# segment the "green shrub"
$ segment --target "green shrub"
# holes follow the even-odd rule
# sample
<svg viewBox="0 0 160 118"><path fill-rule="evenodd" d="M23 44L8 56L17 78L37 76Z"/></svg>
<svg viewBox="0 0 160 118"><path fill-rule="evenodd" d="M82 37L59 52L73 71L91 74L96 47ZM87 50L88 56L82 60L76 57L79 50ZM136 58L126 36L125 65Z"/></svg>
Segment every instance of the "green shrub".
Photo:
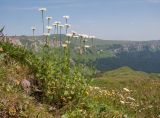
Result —
<svg viewBox="0 0 160 118"><path fill-rule="evenodd" d="M81 98L84 94L85 90L87 86L88 81L83 75L80 70L81 70L79 66L70 64L70 58L68 54L68 51L65 47L64 51L64 55L60 58L58 54L55 54L55 51L48 49L50 48L45 48L44 51L44 53L41 61L39 65L38 71L36 75L40 80L41 81L40 88L42 91L43 96L46 102L48 102L55 105L59 108L63 107L63 106L72 101L74 102L78 102L79 98Z"/></svg>
<svg viewBox="0 0 160 118"><path fill-rule="evenodd" d="M68 47L64 48L63 50L61 49L53 49L47 46L43 47L42 51L38 52L38 56L33 53L27 50L23 47L17 46L12 44L8 42L0 42L4 51L2 52L5 53L12 58L20 63L28 66L33 74L35 75L35 77L38 81L38 88L40 91L38 95L39 99L40 97L43 102L46 102L53 105L56 105L57 108L60 108L70 102L78 102L79 98L80 98L84 95L86 87L87 87L88 79L85 78L81 72L80 66L76 65L71 65L70 62L70 53ZM33 93L35 92L34 90Z"/></svg>

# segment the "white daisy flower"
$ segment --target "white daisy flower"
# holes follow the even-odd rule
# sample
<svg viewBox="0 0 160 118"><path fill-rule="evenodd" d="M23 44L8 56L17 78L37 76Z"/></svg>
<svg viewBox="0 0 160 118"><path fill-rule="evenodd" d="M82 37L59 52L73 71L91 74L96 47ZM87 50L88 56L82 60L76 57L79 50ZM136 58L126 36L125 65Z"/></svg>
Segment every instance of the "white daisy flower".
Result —
<svg viewBox="0 0 160 118"><path fill-rule="evenodd" d="M46 11L48 9L44 8L39 8L39 11Z"/></svg>
<svg viewBox="0 0 160 118"><path fill-rule="evenodd" d="M63 28L65 26L63 25L59 25L60 28Z"/></svg>
<svg viewBox="0 0 160 118"><path fill-rule="evenodd" d="M66 48L67 46L67 44L62 44L62 47Z"/></svg>
<svg viewBox="0 0 160 118"><path fill-rule="evenodd" d="M52 29L52 26L46 26L47 29L50 30Z"/></svg>
<svg viewBox="0 0 160 118"><path fill-rule="evenodd" d="M90 46L88 45L83 46L86 48L90 48Z"/></svg>
<svg viewBox="0 0 160 118"><path fill-rule="evenodd" d="M54 24L58 25L62 23L60 21L56 21L55 20Z"/></svg>
<svg viewBox="0 0 160 118"><path fill-rule="evenodd" d="M77 33L78 32L72 31L72 35L76 35Z"/></svg>
<svg viewBox="0 0 160 118"><path fill-rule="evenodd" d="M88 38L88 35L84 34L83 35L82 34L83 38Z"/></svg>
<svg viewBox="0 0 160 118"><path fill-rule="evenodd" d="M65 41L66 44L70 44L72 42L70 41Z"/></svg>
<svg viewBox="0 0 160 118"><path fill-rule="evenodd" d="M47 20L51 20L52 18L53 17L48 17L50 16L46 17Z"/></svg>
<svg viewBox="0 0 160 118"><path fill-rule="evenodd" d="M83 38L83 35L82 34L78 34L79 37L82 38Z"/></svg>
<svg viewBox="0 0 160 118"><path fill-rule="evenodd" d="M68 19L71 17L69 16L65 15L67 16L63 16L63 18Z"/></svg>
<svg viewBox="0 0 160 118"><path fill-rule="evenodd" d="M66 34L67 37L72 37L74 35L67 33L69 34Z"/></svg>
<svg viewBox="0 0 160 118"><path fill-rule="evenodd" d="M72 37L77 38L80 36L76 35Z"/></svg>
<svg viewBox="0 0 160 118"><path fill-rule="evenodd" d="M54 23L52 25L56 27L58 25Z"/></svg>
<svg viewBox="0 0 160 118"><path fill-rule="evenodd" d="M31 28L32 30L36 30L36 27L32 26Z"/></svg>
<svg viewBox="0 0 160 118"><path fill-rule="evenodd" d="M50 33L44 33L44 36L50 36Z"/></svg>
<svg viewBox="0 0 160 118"><path fill-rule="evenodd" d="M67 28L70 28L72 26L69 24L65 24L66 29Z"/></svg>

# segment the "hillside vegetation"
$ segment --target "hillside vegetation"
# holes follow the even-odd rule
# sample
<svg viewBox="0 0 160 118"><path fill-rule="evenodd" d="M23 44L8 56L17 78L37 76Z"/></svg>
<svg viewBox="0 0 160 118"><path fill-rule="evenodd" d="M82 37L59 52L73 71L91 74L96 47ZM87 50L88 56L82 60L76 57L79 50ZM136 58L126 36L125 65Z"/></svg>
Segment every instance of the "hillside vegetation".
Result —
<svg viewBox="0 0 160 118"><path fill-rule="evenodd" d="M18 117L27 118L33 118L37 117L42 118L46 117L48 118L52 117L73 118L111 118L115 117L120 118L143 118L148 117L155 118L159 117L160 113L160 96L159 92L160 86L160 80L158 74L149 74L142 72L135 71L127 67L124 67L117 70L107 72L97 75L93 82L86 73L89 71L89 67L79 64L71 62L70 57L70 51L68 47L64 47L63 50L55 49L54 50L46 45L40 51L36 53L21 46L15 45L8 41L3 41L3 39L0 43L0 64L1 62L0 73L1 80L0 88L1 92L0 99L0 115L2 118L9 117L14 118ZM28 84L30 81L31 85Z"/></svg>
<svg viewBox="0 0 160 118"><path fill-rule="evenodd" d="M5 64L5 62L1 60L0 61L0 65L1 63L0 70L0 111L0 117L3 118L37 118L35 117L42 118L53 118L53 114L52 116L50 112L49 114L49 106L48 106L37 101L34 97L27 95L23 89L22 89L20 81L27 77L27 73L28 69L16 62L12 62L12 64Z"/></svg>
<svg viewBox="0 0 160 118"><path fill-rule="evenodd" d="M158 117L160 113L160 92L159 94L160 88L160 78L159 74L150 74L138 71L135 71L130 68L126 67L123 67L116 70L110 71L104 73L99 75L94 80L93 78L92 86L99 87L105 91L108 91L108 93L107 94L111 97L107 97L109 98L104 100L103 95L101 99L109 103L126 112L127 113L128 112L133 115L133 117L139 118L148 117ZM120 104L119 106L119 102L123 105L121 106ZM109 91L113 91L111 92L109 92Z"/></svg>

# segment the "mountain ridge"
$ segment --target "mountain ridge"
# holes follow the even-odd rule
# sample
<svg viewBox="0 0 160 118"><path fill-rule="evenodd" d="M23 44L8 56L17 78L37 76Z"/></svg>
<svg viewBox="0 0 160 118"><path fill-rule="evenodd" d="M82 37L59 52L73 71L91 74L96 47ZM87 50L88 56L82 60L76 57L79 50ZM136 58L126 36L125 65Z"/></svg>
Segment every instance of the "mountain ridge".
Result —
<svg viewBox="0 0 160 118"><path fill-rule="evenodd" d="M94 39L93 45L95 45L91 48L86 50L86 56L85 58L87 63L95 66L96 69L102 71L112 70L118 68L122 66L128 66L136 70L152 73L153 72L159 73L160 71L160 64L159 59L160 61L160 40L142 41L122 41ZM15 37L10 37L11 39L18 40L24 45L28 42L29 42L29 46L32 42L33 38L31 35L30 37L26 36L17 36ZM74 56L74 57L76 61L77 56L76 52L77 48L75 47L79 45L79 41L75 40L76 41L72 41L71 45L73 44L72 52ZM36 39L37 45L41 45L44 43L43 39L45 39L41 36L36 37ZM92 43L89 39L86 43L86 45L92 45ZM51 35L50 39L53 40L53 35ZM65 39L65 35L62 35L63 39ZM82 60L77 60L81 62L82 62L83 58ZM31 47L28 48L31 49Z"/></svg>

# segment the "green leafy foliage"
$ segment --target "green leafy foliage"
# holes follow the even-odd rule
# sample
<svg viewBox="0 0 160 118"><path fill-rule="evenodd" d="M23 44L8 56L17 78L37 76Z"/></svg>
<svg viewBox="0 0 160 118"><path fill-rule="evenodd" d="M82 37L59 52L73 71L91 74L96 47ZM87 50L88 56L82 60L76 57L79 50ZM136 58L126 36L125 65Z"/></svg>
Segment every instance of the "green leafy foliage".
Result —
<svg viewBox="0 0 160 118"><path fill-rule="evenodd" d="M72 65L71 67L69 53L67 48L64 49L63 52L64 55L60 58L59 53L58 54L54 53L57 51L52 50L50 47L46 46L43 48L42 52L39 52L39 56L33 55L35 54L31 52L22 47L16 46L11 43L7 42L1 42L1 45L3 49L3 53L5 53L9 56L22 64L29 66L32 72L38 80L38 88L41 92L39 97L40 97L42 101L52 104L59 108L60 106L60 108L67 104L67 103L72 101L77 102L83 95L87 85L88 81L83 75L80 70L80 66Z"/></svg>

